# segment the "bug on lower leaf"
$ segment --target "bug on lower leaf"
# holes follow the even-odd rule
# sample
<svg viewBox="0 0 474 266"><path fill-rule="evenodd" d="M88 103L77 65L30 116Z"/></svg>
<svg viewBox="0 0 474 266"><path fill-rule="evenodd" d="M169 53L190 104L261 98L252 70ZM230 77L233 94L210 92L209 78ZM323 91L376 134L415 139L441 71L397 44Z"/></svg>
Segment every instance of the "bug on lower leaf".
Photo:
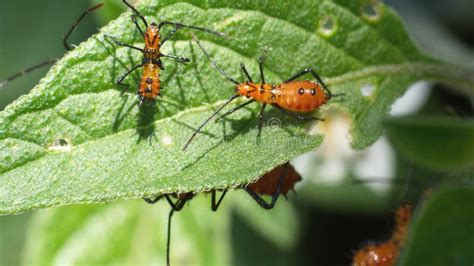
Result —
<svg viewBox="0 0 474 266"><path fill-rule="evenodd" d="M353 266L369 266L373 265L388 266L395 265L397 259L407 234L409 222L411 218L412 208L410 204L403 204L397 209L395 217L396 225L391 237L388 241L381 243L370 244L358 250L353 257Z"/></svg>
<svg viewBox="0 0 474 266"><path fill-rule="evenodd" d="M273 208L281 193L285 196L289 191L294 189L295 184L301 180L301 178L294 168L288 162L285 164L276 168L265 174L255 182L242 187L261 207L268 210ZM196 194L189 192L190 193L176 194L167 194L161 195L153 199L149 198L143 198L147 203L154 204L164 197L171 207L168 219L167 244L167 265L170 265L170 250L171 228L171 219L175 211L179 211L184 207L185 203L192 199ZM221 195L217 201L217 194L218 190L214 190L210 191L211 195L211 210L216 212L228 190L223 188ZM265 201L260 195L264 195L273 196L270 202ZM177 200L173 202L172 197L177 198Z"/></svg>
<svg viewBox="0 0 474 266"><path fill-rule="evenodd" d="M125 0L122 0L134 13L131 18L136 27L144 39L145 43L144 48L136 47L132 45L126 44L107 34L106 37L110 38L115 44L137 50L143 53L143 58L140 64L133 67L124 74L120 76L116 83L124 87L123 93L127 90L129 86L123 82L126 77L139 68L143 68L141 79L139 85L139 89L137 93L139 95L140 101L139 105L141 106L145 100L149 100L155 103L156 97L161 96L160 92L161 86L159 75L159 71L164 69L162 64L161 57L171 58L176 60L181 63L186 63L190 61L188 58L180 57L181 56L168 55L161 53L160 49L166 41L182 28L188 28L205 32L220 36L224 36L224 34L204 28L175 22L163 21L158 24L153 22L149 24L143 15L132 5ZM160 35L160 31L164 25L170 25L174 27L168 35L162 39ZM143 31L137 20L138 16L145 26L145 31Z"/></svg>
<svg viewBox="0 0 474 266"><path fill-rule="evenodd" d="M76 20L72 27L71 27L63 38L63 44L66 50L69 51L74 50L68 42L68 40L70 36L76 29L79 24L85 16L103 6L103 2L98 4L84 11ZM2 81L0 81L0 88L1 88L9 83L14 80L33 71L42 67L56 63L59 59L49 59L51 60L46 60L40 63L26 69L13 75Z"/></svg>
<svg viewBox="0 0 474 266"><path fill-rule="evenodd" d="M206 56L220 73L229 81L235 84L235 93L196 129L183 147L184 151L204 126L226 106L234 100L241 96L250 99L244 103L225 113L221 116L226 116L254 102L260 102L261 106L258 118L258 135L260 136L263 124L263 114L267 105L271 105L284 112L292 115L301 120L323 120L315 117L308 117L300 114L313 112L332 98L344 94L333 94L328 88L316 72L309 68L303 70L281 84L270 84L266 82L263 69L264 60L262 56L259 61L259 66L261 82L255 84L250 76L244 64L241 64L241 68L248 80L245 82L238 82L224 71L209 54L202 45L198 39L194 36L195 41ZM307 74L311 74L316 80L316 82L305 80L302 81L297 79Z"/></svg>

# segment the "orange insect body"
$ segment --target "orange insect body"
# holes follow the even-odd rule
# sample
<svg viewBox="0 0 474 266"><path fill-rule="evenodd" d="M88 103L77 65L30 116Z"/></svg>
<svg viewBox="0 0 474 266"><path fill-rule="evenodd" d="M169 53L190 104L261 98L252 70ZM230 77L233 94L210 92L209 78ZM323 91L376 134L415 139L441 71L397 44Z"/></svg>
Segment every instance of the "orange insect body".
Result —
<svg viewBox="0 0 474 266"><path fill-rule="evenodd" d="M183 150L186 150L192 141L202 128L226 106L239 97L243 96L250 99L222 115L223 117L232 113L254 102L261 103L257 127L259 137L263 126L263 117L266 106L270 105L299 119L304 121L313 120L325 120L315 117L308 117L300 113L311 113L326 103L333 97L340 96L344 94L332 94L320 77L313 69L307 68L299 72L289 79L282 83L278 84L270 84L265 81L263 66L263 60L262 56L259 61L260 83L254 83L244 64L241 64L241 68L247 78L247 82L240 82L228 75L209 54L196 37L193 37L196 43L213 65L221 74L225 78L229 81L235 84L235 93L198 127L184 145ZM308 74L312 75L316 81L300 80L297 79Z"/></svg>
<svg viewBox="0 0 474 266"><path fill-rule="evenodd" d="M267 209L273 208L280 194L284 194L286 196L287 193L294 188L295 183L301 180L301 178L292 166L288 162L285 164L277 167L262 176L259 180L254 183L242 188L246 190L250 195L262 208ZM181 210L186 202L192 199L196 195L192 192L177 194L178 193L164 194L159 196L154 199L144 198L145 201L151 204L155 203L163 197L167 200L171 207L171 210L168 217L167 264L169 266L170 256L171 226L171 219L174 212ZM217 210L227 192L227 189L222 189L222 194L218 200L216 200L216 194L218 190L215 189L210 191L212 199L211 202L211 208L214 212ZM271 203L268 203L257 194L271 195L272 199ZM178 199L174 203L170 197L170 196Z"/></svg>
<svg viewBox="0 0 474 266"><path fill-rule="evenodd" d="M139 94L146 99L150 100L154 100L158 96L160 95L160 89L159 68L157 64L150 63L146 63L143 67L143 71L140 83Z"/></svg>
<svg viewBox="0 0 474 266"><path fill-rule="evenodd" d="M155 63L160 57L160 43L161 37L159 33L159 29L157 24L153 23L151 23L147 28L144 37L145 41L145 45L143 50L144 58L149 62Z"/></svg>
<svg viewBox="0 0 474 266"><path fill-rule="evenodd" d="M391 238L387 242L368 245L356 252L353 257L353 266L369 266L373 265L384 266L388 266L395 265L395 263L407 234L409 222L411 217L411 206L407 204L403 204L397 209L396 216L396 225Z"/></svg>
<svg viewBox="0 0 474 266"><path fill-rule="evenodd" d="M160 48L160 37L158 25L152 22L147 28L144 35L145 45L143 51L144 57L142 62L143 68L142 76L140 81L138 94L140 94L143 99L154 101L156 97L160 96L160 87L161 83L159 78L159 74L160 66L159 68Z"/></svg>
<svg viewBox="0 0 474 266"><path fill-rule="evenodd" d="M398 247L391 242L380 244L372 244L367 246L360 250L354 255L353 262L353 266L370 266L374 265L383 266L389 266L394 265L396 259L398 255Z"/></svg>
<svg viewBox="0 0 474 266"><path fill-rule="evenodd" d="M328 96L319 84L309 81L290 81L292 82L283 83L278 85L270 84L256 84L248 82L240 84L236 87L236 93L237 93L248 98L252 98L261 103L277 105L282 108L293 112L306 113L313 112L328 101Z"/></svg>
<svg viewBox="0 0 474 266"><path fill-rule="evenodd" d="M143 53L143 58L140 64L132 68L119 78L116 83L120 85L124 86L124 92L128 89L128 85L122 81L132 72L139 68L143 68L142 77L140 81L138 92L140 99L140 106L146 100L150 100L154 103L157 96L160 96L160 89L161 83L159 79L159 69L164 69L160 58L165 57L174 59L181 63L186 63L190 61L188 58L172 55L168 55L161 53L160 48L167 40L182 28L191 28L221 36L224 34L204 28L172 22L164 21L160 22L159 25L152 23L148 24L144 16L132 5L125 0L122 0L134 13L131 18L136 27L144 38L145 44L143 49L127 44L123 43L111 36L105 35L108 37L118 45L137 50ZM161 28L165 25L171 25L175 27L170 32L163 40L159 33ZM143 31L136 18L140 18L143 23L146 27L145 31Z"/></svg>
<svg viewBox="0 0 474 266"><path fill-rule="evenodd" d="M259 179L254 183L247 185L247 188L253 191L258 194L273 196L275 192L275 188L277 187L279 181L279 177L284 170L287 166L286 175L281 186L280 193L286 195L290 190L294 189L295 184L301 180L301 176L299 175L291 164L282 166L278 166L269 172L265 174Z"/></svg>

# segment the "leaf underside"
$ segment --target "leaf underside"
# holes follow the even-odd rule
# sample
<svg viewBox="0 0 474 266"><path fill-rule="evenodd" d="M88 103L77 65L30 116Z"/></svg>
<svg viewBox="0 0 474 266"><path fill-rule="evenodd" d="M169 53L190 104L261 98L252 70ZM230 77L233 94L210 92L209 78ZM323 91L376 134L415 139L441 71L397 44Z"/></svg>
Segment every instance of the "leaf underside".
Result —
<svg viewBox="0 0 474 266"><path fill-rule="evenodd" d="M254 180L277 165L318 147L323 140L322 136L308 134L310 126L272 108L267 108L262 136L257 139L256 120L259 105L255 104L217 123L211 122L184 153L181 148L196 127L233 93L233 86L221 77L191 40L189 30L184 29L162 47L164 53L188 57L192 60L191 64L183 65L163 58L165 69L161 74L163 98L159 98L156 105L146 104L138 109L135 93L140 75L140 70L125 79L131 88L124 95L120 95L121 88L115 85L115 79L142 60L139 52L117 46L104 38L104 33L114 36L123 42L141 47L142 41L127 12L64 57L29 94L17 100L0 113L0 214L11 214L37 208L76 203L103 202L120 198L138 198L162 193L210 190L214 188L236 187ZM142 1L138 8L150 22L167 20L202 26L226 33L230 37L224 38L196 32L198 37L223 69L238 80L246 80L238 68L241 62L246 64L255 81L259 79L256 59L266 50L265 72L267 81L279 83L306 67L314 68L330 86L333 93L345 93L342 97L334 98L315 115L322 118L329 107L334 107L346 113L353 121L351 132L353 147L360 149L372 144L382 133L380 123L395 100L402 95L410 83L423 77L423 71L437 64L419 53L406 34L398 17L383 4L374 3L375 14L365 13L367 1L275 1L150 1Z"/></svg>

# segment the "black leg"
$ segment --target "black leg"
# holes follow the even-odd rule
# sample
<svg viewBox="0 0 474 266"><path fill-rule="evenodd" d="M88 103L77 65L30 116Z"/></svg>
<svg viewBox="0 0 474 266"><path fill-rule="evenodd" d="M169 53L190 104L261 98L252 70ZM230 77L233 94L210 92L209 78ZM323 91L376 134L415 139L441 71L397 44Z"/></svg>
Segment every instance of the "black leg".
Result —
<svg viewBox="0 0 474 266"><path fill-rule="evenodd" d="M267 105L267 104L263 103L259 113L258 120L258 138L261 134L261 132L263 125L263 114L265 109Z"/></svg>
<svg viewBox="0 0 474 266"><path fill-rule="evenodd" d="M254 83L245 66L242 62L241 64L241 68L246 76L248 80L250 83Z"/></svg>
<svg viewBox="0 0 474 266"><path fill-rule="evenodd" d="M143 198L145 201L146 202L150 204L154 204L160 200L162 198L163 198L164 195L160 195L153 199L149 198Z"/></svg>
<svg viewBox="0 0 474 266"><path fill-rule="evenodd" d="M161 21L158 27L160 29L165 25L170 25L174 26L173 30L162 40L160 45L162 45L172 36L181 29L184 28L188 28L197 30L213 34L220 36L226 36L222 33L218 32L208 29L200 27L173 22L165 21Z"/></svg>
<svg viewBox="0 0 474 266"><path fill-rule="evenodd" d="M141 107L145 100L145 97L143 96L140 97L139 107Z"/></svg>
<svg viewBox="0 0 474 266"><path fill-rule="evenodd" d="M276 187L274 192L272 196L272 199L270 203L268 203L254 191L246 187L245 189L250 196L263 208L268 210L273 208L280 194L282 185L283 185L285 177L286 177L288 169L288 163L286 163L281 175L280 176Z"/></svg>
<svg viewBox="0 0 474 266"><path fill-rule="evenodd" d="M143 16L141 14L133 5L129 4L126 0L122 0L124 4L126 4L136 15L136 16L140 17L141 21L142 20L146 27L148 27L148 23L147 22ZM133 18L132 19L133 21Z"/></svg>
<svg viewBox="0 0 474 266"><path fill-rule="evenodd" d="M218 201L216 203L216 190L213 190L211 193L212 198L211 207L212 211L217 211L217 210L221 203L228 190L226 188L222 193Z"/></svg>
<svg viewBox="0 0 474 266"><path fill-rule="evenodd" d="M142 37L146 36L145 35L144 32L141 28L136 19L136 17L139 15L132 15L131 18L136 27L139 31L140 32Z"/></svg>
<svg viewBox="0 0 474 266"><path fill-rule="evenodd" d="M143 53L144 52L143 49L136 47L132 45L126 44L122 42L119 41L119 40L112 36L104 34L106 35L103 35L107 38L108 38L114 42L116 44L120 46L122 46L137 50Z"/></svg>
<svg viewBox="0 0 474 266"><path fill-rule="evenodd" d="M166 260L167 266L170 266L170 250L171 232L171 220L175 210L172 208L169 213L168 221L167 238L166 255Z"/></svg>
<svg viewBox="0 0 474 266"><path fill-rule="evenodd" d="M191 194L186 194L185 198L179 199L175 202L173 202L171 198L167 195L164 195L165 198L168 202L171 208L175 211L179 211L184 207L185 203L193 197L193 195ZM186 195L190 195L189 197Z"/></svg>
<svg viewBox="0 0 474 266"><path fill-rule="evenodd" d="M73 25L68 31L64 37L63 40L63 44L66 50L70 51L72 49L68 43L67 42L67 41L69 37L75 30L80 22L86 15L95 10L103 6L102 2L88 9L77 19Z"/></svg>
<svg viewBox="0 0 474 266"><path fill-rule="evenodd" d="M57 62L57 59L52 59L54 60L48 60L40 63L24 70L13 75L9 77L5 80L4 81L0 81L0 88L1 88L7 84L15 79L24 75L35 70L47 65L53 64Z"/></svg>
<svg viewBox="0 0 474 266"><path fill-rule="evenodd" d="M175 202L172 201L172 200L167 194L161 195L155 198L156 199L144 198L144 200L148 203L153 204L155 203L163 197L167 200L171 208L168 219L167 241L166 252L167 261L167 265L170 265L170 252L171 230L171 220L173 215L175 211L180 211L183 207L187 201L194 197L194 194L190 193L187 193L183 198L179 199Z"/></svg>
<svg viewBox="0 0 474 266"><path fill-rule="evenodd" d="M259 59L259 68L261 80L262 85L265 84L266 84L265 78L264 75L263 67L264 59L265 58L261 57Z"/></svg>
<svg viewBox="0 0 474 266"><path fill-rule="evenodd" d="M307 68L296 74L292 77L283 83L285 83L290 82L304 75L309 73L321 84L323 88L328 94L328 95L330 99L333 95L334 96L326 85L322 80L318 74L313 70L311 68Z"/></svg>
<svg viewBox="0 0 474 266"><path fill-rule="evenodd" d="M161 46L168 40L183 27L176 25L175 26L168 35L164 38L162 40L160 44L160 46ZM161 30L161 24L160 22L160 27L159 27Z"/></svg>
<svg viewBox="0 0 474 266"><path fill-rule="evenodd" d="M219 120L223 118L228 115L229 115L242 108L256 101L254 100L256 99L251 99L253 100L250 100L242 104L241 104L225 113L215 120L215 122L221 121Z"/></svg>
<svg viewBox="0 0 474 266"><path fill-rule="evenodd" d="M170 265L170 251L171 231L171 218L175 211L179 211L184 207L185 203L194 197L194 193L186 193L183 198L178 199L175 203L174 203L168 195L164 195L165 198L168 202L171 207L171 208L168 219L168 224L167 243L167 265Z"/></svg>
<svg viewBox="0 0 474 266"><path fill-rule="evenodd" d="M307 117L296 113L290 112L286 110L275 104L272 104L272 106L273 106L284 113L290 115L295 118L304 121L311 121L316 120L320 121L324 121L326 120L316 117Z"/></svg>
<svg viewBox="0 0 474 266"><path fill-rule="evenodd" d="M116 82L116 84L120 85L124 87L122 93L120 94L123 94L129 87L129 85L121 82L123 82L123 81L130 73L143 66L144 65L140 64L135 66L134 67L121 76L119 78Z"/></svg>
<svg viewBox="0 0 474 266"><path fill-rule="evenodd" d="M163 57L174 59L180 63L184 63L183 64L191 62L190 61L190 59L188 58L172 55L161 54L162 58Z"/></svg>

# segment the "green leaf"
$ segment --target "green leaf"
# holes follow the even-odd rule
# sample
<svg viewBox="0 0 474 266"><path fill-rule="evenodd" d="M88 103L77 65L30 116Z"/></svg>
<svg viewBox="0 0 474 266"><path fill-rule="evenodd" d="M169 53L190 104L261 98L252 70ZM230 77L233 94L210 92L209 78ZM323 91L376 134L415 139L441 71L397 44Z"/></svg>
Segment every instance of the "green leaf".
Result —
<svg viewBox="0 0 474 266"><path fill-rule="evenodd" d="M444 117L420 116L415 117L397 118L388 120L385 122L387 135L391 141L400 153L415 162L433 169L440 170L454 170L474 166L474 121Z"/></svg>
<svg viewBox="0 0 474 266"><path fill-rule="evenodd" d="M189 32L185 29L162 48L164 53L190 57L193 63L185 66L166 60L161 77L164 88L163 93L156 106L147 105L139 110L137 100L132 94L138 84L139 72L124 81L132 85L130 91L121 97L119 87L114 84L116 79L141 60L140 52L118 47L103 37L105 32L126 43L143 46L128 11L64 57L30 93L11 104L0 115L0 214L10 214L38 208L77 203L103 202L120 198L137 198L163 193L205 190L242 185L254 180L277 165L319 146L323 137L310 135L306 125L269 107L265 114L266 118L262 136L257 140L256 122L257 106L235 113L224 123L211 123L186 152L180 150L195 127L233 93L232 85L225 82L190 40ZM223 68L239 80L245 80L238 67L243 61L252 73L257 74L256 60L267 47L265 69L267 81L281 82L303 68L312 67L326 80L334 93L345 93L344 97L334 98L329 105L345 112L352 118L352 146L361 149L371 144L383 133L380 123L393 103L413 81L425 78L448 82L469 93L473 92L474 82L468 74L438 63L420 54L408 38L399 19L392 10L377 2L368 6L366 1L293 1L290 6L288 1L163 1L152 0L143 2L138 7L150 21L159 20L181 21L225 32L230 38L221 38L204 33L197 35Z"/></svg>
<svg viewBox="0 0 474 266"><path fill-rule="evenodd" d="M31 222L23 255L23 265L83 264L92 265L117 264L127 264L160 265L166 262L167 222L170 207L165 200L161 201L154 205L148 205L141 201L125 201L104 205L78 205L38 211ZM171 264L176 265L188 264L203 265L231 265L235 250L247 250L258 235L264 240L273 242L286 251L293 249L299 237L299 228L295 220L296 212L289 212L291 204L280 199L276 207L270 212L261 208L243 191L228 192L217 213L210 210L210 195L199 195L194 198L179 212L175 212L172 219L171 236ZM238 232L239 236L235 238L235 210L247 217L249 226L253 226L257 223L257 230L252 235L244 237ZM253 245L252 250L257 253L263 254L260 247ZM251 208L244 213L243 206ZM267 224L269 228L258 226ZM272 259L265 256L267 262Z"/></svg>
<svg viewBox="0 0 474 266"><path fill-rule="evenodd" d="M472 252L474 247L474 213L474 189L470 188L451 188L435 192L422 206L416 214L411 225L406 243L400 259L399 265L471 265L474 261L474 253Z"/></svg>
<svg viewBox="0 0 474 266"><path fill-rule="evenodd" d="M137 264L146 265L163 265L166 261L166 248L168 215L170 208L166 201L162 201L154 205L148 205L141 200L114 203L105 205L86 205L70 206L47 210L42 210L37 213L32 221L24 250L23 265L44 265L71 264L102 265L106 264L123 265ZM172 221L171 244L171 262L175 265L187 264L191 262L198 265L224 265L229 264L231 250L229 208L223 205L217 214L210 210L210 197L199 196L194 199L181 211L174 214Z"/></svg>

